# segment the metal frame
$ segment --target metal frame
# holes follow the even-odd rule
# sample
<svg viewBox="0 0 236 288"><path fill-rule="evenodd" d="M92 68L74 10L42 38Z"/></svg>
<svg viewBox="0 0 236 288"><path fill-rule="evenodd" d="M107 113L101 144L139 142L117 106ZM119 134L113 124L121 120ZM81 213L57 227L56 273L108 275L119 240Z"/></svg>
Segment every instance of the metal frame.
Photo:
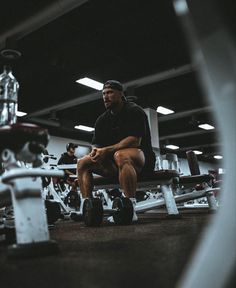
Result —
<svg viewBox="0 0 236 288"><path fill-rule="evenodd" d="M233 278L236 265L236 249L235 245L236 239L236 211L235 207L236 199L236 195L233 188L235 185L235 175L236 135L235 130L236 116L235 112L236 102L236 85L235 81L236 73L236 52L235 43L217 11L216 8L218 1L198 1L174 0L174 6L175 10L181 21L188 40L193 61L199 68L199 74L201 83L213 106L215 114L217 118L220 129L220 136L223 144L224 166L227 172L223 183L221 199L221 208L206 230L193 256L179 282L177 287L185 288L194 287L206 288L211 287L217 288L228 287L229 283ZM222 259L225 259L223 266Z"/></svg>
<svg viewBox="0 0 236 288"><path fill-rule="evenodd" d="M163 199L155 199L155 196L143 201L136 204L135 210L138 214L146 211L156 209L165 206L167 210L168 215L173 216L179 216L179 212L176 203L181 203L189 201L194 199L198 199L203 197L207 197L207 201L209 206L210 211L215 211L218 209L217 205L216 200L212 191L216 189L212 189L207 183L201 183L203 188L204 189L199 190L191 189L194 190L190 193L183 194L184 193L184 187L182 190L182 195L174 195L173 188L173 179L169 179L165 180L161 180L139 181L137 184L137 190L141 189L145 189L147 191L157 192L157 186L160 186ZM106 189L111 189L120 188L119 183L112 183L100 184L98 185L95 183L93 191L100 197L103 196L107 205L104 205L104 214L112 214L112 200L111 202L107 193L106 194ZM64 169L75 168L77 164L64 164L56 166L59 169ZM192 176L192 183L187 184L188 187L194 187L194 185L199 184L194 182L195 178ZM95 192L98 191L98 193Z"/></svg>
<svg viewBox="0 0 236 288"><path fill-rule="evenodd" d="M19 156L26 155L23 148L18 154L8 149L4 149L1 154L2 159L6 170L0 177L0 181L3 185L0 186L0 206L4 205L6 202L6 197L8 202L12 202L14 213L14 223L16 234L16 244L9 246L9 255L14 257L16 256L25 257L38 255L40 250L43 256L43 253L49 254L55 252L56 243L50 241L44 201L42 197L42 181L41 177L45 176L52 177L63 177L64 171L46 170L39 168L29 168L21 167L17 160ZM33 158L32 154L28 151L29 155ZM5 200L1 203L2 198ZM52 248L51 252L49 248Z"/></svg>

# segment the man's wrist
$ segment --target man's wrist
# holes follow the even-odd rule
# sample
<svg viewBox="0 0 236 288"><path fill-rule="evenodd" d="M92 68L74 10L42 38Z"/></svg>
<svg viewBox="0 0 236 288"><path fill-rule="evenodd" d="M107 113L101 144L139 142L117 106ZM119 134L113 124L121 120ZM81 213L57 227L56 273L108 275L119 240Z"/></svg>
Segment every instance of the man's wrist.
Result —
<svg viewBox="0 0 236 288"><path fill-rule="evenodd" d="M114 145L106 147L106 152L112 155L117 151L117 149L116 145Z"/></svg>

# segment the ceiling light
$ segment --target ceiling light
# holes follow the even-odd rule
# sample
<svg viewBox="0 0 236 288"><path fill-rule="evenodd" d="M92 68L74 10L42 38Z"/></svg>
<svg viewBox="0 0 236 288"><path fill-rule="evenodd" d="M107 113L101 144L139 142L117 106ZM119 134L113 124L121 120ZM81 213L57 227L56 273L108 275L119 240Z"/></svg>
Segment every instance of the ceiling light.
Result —
<svg viewBox="0 0 236 288"><path fill-rule="evenodd" d="M198 150L194 150L193 152L197 155L199 155L203 154L203 152Z"/></svg>
<svg viewBox="0 0 236 288"><path fill-rule="evenodd" d="M214 155L214 158L217 159L222 159L224 157L220 155Z"/></svg>
<svg viewBox="0 0 236 288"><path fill-rule="evenodd" d="M173 145L166 145L166 148L173 150L179 149L179 146Z"/></svg>
<svg viewBox="0 0 236 288"><path fill-rule="evenodd" d="M93 88L97 90L102 90L103 88L103 84L100 82L94 80L87 77L83 78L76 80L77 83L82 84L89 87Z"/></svg>
<svg viewBox="0 0 236 288"><path fill-rule="evenodd" d="M21 117L25 116L26 114L27 116L27 113L20 111L16 111L16 116Z"/></svg>
<svg viewBox="0 0 236 288"><path fill-rule="evenodd" d="M76 129L77 129L85 131L90 132L94 131L94 128L82 125L78 125L73 127Z"/></svg>
<svg viewBox="0 0 236 288"><path fill-rule="evenodd" d="M174 1L174 6L177 13L177 14L182 15L187 14L188 10L187 2L184 0L178 0Z"/></svg>
<svg viewBox="0 0 236 288"><path fill-rule="evenodd" d="M158 106L156 110L157 112L161 114L166 115L174 113L174 111L164 107L160 106Z"/></svg>
<svg viewBox="0 0 236 288"><path fill-rule="evenodd" d="M224 174L225 173L225 169L221 168L218 168L218 173L220 174Z"/></svg>
<svg viewBox="0 0 236 288"><path fill-rule="evenodd" d="M199 125L198 126L198 127L206 130L210 130L215 129L215 127L211 125L207 124L201 124Z"/></svg>

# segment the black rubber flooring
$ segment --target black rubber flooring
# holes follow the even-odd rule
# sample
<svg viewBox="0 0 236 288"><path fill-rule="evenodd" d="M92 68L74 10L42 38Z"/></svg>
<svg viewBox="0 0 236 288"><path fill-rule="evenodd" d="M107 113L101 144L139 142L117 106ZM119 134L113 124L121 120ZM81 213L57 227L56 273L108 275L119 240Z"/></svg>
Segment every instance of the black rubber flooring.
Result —
<svg viewBox="0 0 236 288"><path fill-rule="evenodd" d="M70 220L61 220L57 221L54 228L50 230L51 239L56 240L60 251L54 255L25 259L8 259L7 254L7 248L6 244L0 244L0 287L33 288L63 287L90 288L99 287L103 288L160 287L175 287L178 280L185 268L204 229L213 215L209 214L207 209L202 209L181 210L182 219L166 219L164 212L141 215L137 224L126 226L119 226L105 222L100 228L86 228L83 223Z"/></svg>

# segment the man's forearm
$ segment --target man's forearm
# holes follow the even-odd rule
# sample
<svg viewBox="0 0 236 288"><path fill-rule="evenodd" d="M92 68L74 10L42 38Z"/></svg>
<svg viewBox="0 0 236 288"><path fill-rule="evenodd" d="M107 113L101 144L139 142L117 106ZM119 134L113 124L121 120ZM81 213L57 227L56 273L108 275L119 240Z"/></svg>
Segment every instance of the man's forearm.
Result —
<svg viewBox="0 0 236 288"><path fill-rule="evenodd" d="M117 151L122 149L129 148L138 148L140 145L141 139L140 137L128 136L120 141L120 142L110 146L105 147L108 153L113 154Z"/></svg>

